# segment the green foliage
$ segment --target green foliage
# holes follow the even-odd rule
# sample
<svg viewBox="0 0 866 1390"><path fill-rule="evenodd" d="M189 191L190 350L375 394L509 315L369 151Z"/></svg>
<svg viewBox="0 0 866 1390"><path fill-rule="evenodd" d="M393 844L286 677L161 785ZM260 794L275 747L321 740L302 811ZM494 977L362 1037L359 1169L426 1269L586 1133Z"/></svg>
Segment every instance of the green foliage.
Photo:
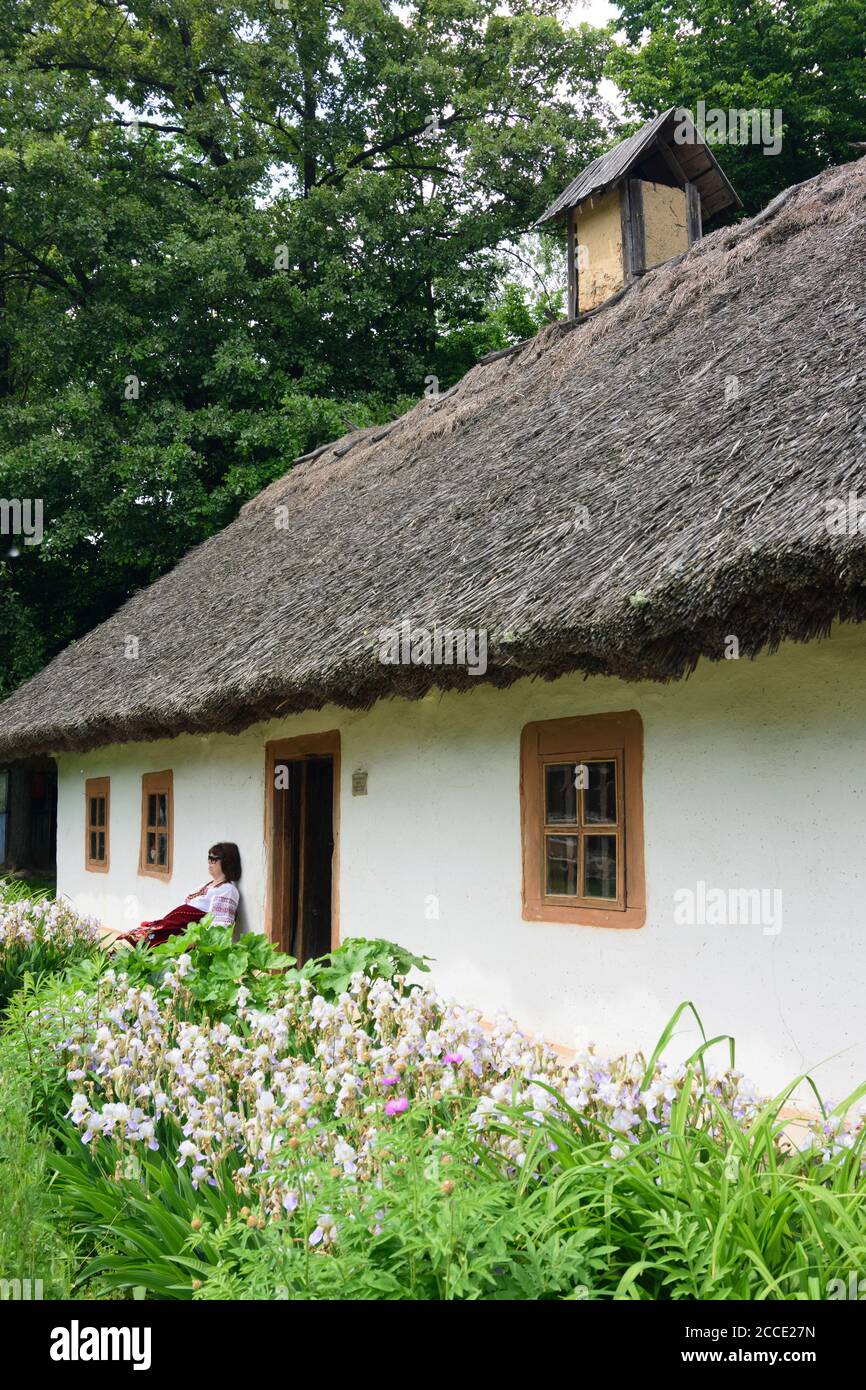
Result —
<svg viewBox="0 0 866 1390"><path fill-rule="evenodd" d="M102 1295L143 1289L148 1298L188 1299L218 1262L219 1249L209 1232L230 1220L237 1199L223 1188L208 1186L195 1189L187 1171L164 1154L145 1152L142 1158L118 1154L109 1144L101 1165L94 1162L77 1131L65 1125L58 1135L59 1151L51 1154L50 1165L56 1175L55 1190L66 1217L85 1247L96 1254L81 1263L77 1281L97 1287Z"/></svg>
<svg viewBox="0 0 866 1390"><path fill-rule="evenodd" d="M288 469L295 458L354 425L385 422L421 396L432 375L446 388L481 356L525 337L562 306L562 273L541 274L514 248L549 200L614 137L600 86L605 71L620 85L633 123L668 105L782 109L785 131L782 154L768 158L755 146L719 146L717 152L751 212L784 187L850 156L864 129L864 0L674 0L621 0L622 46L605 30L565 23L557 0L430 0L409 7L392 0L286 0L280 7L258 0L219 13L205 0L131 0L119 24L114 8L93 0L70 7L58 0L0 0L3 34L0 100L0 497L43 499L45 540L0 548L0 693L9 691L235 515L243 501Z"/></svg>
<svg viewBox="0 0 866 1390"><path fill-rule="evenodd" d="M0 879L0 909L7 905L24 902L37 902L50 899L53 895L46 884L41 881L41 876L35 875L26 877L4 878Z"/></svg>
<svg viewBox="0 0 866 1390"><path fill-rule="evenodd" d="M488 353L503 349L533 336L551 319L561 315L564 297L563 290L533 301L527 290L519 284L507 283L503 288L497 304L482 321L461 324L450 331L443 332L437 345L435 359L436 374L449 385L463 375L481 358Z"/></svg>
<svg viewBox="0 0 866 1390"><path fill-rule="evenodd" d="M128 1296L137 1287L158 1299L378 1299L383 1300L818 1299L866 1261L866 1127L837 1152L799 1149L786 1136L785 1108L800 1077L742 1123L721 1100L712 1101L718 1122L712 1129L700 1118L707 1092L688 1083L703 1074L705 1051L726 1039L710 1039L691 1058L666 1130L643 1125L632 1140L567 1105L538 1115L527 1129L525 1108L501 1105L479 1131L473 1095L420 1101L376 1131L374 1170L361 1182L299 1138L278 1159L297 1164L298 1206L289 1214L268 1220L254 1201L246 1208L237 1153L222 1158L213 1183L199 1182L177 1158L176 1121L167 1114L158 1124L159 1151L83 1142L65 1118L70 1094L59 1044L73 1033L72 1004L84 999L88 1030L95 1031L107 1006L106 972L128 967L131 984L159 981L190 943L186 938L154 951L79 960L63 975L25 980L12 1001L0 1045L0 1227L8 1231L8 1265L16 1277L48 1277L55 1297L73 1290L93 1296ZM284 984L295 972L261 937L244 941L245 975L226 929L200 924L188 976L190 1017L204 1024L233 1009L240 980L266 1004L272 979ZM327 997L336 999L359 969L377 978L400 977L426 963L391 943L354 939L304 972ZM674 1032L683 1004L665 1029L642 1074L643 1088ZM866 1093L866 1084L835 1108L838 1117ZM313 1245L323 1215L334 1240ZM620 1141L621 1157L612 1157L611 1140Z"/></svg>
<svg viewBox="0 0 866 1390"><path fill-rule="evenodd" d="M15 993L29 976L37 978L64 971L74 957L89 954L94 948L90 946L71 951L66 946L38 942L30 947L13 952L0 952L0 1016L6 1010Z"/></svg>
<svg viewBox="0 0 866 1390"><path fill-rule="evenodd" d="M192 953L192 965L185 979L188 991L208 1019L232 1017L242 988L253 1007L265 1007L277 991L285 988L284 973L295 965L294 958L279 952L262 933L246 933L233 940L233 929L215 924L209 915L188 928L184 933L151 950L137 948L122 951L113 958L114 965L128 974L132 985L145 982L158 983L167 968L181 956Z"/></svg>
<svg viewBox="0 0 866 1390"><path fill-rule="evenodd" d="M0 1279L11 1280L41 1281L45 1299L70 1298L74 1251L64 1234L61 1206L49 1185L51 1149L51 1135L33 1121L33 1077L20 1050L9 1033L0 1033Z"/></svg>
<svg viewBox="0 0 866 1390"><path fill-rule="evenodd" d="M376 1183L357 1189L340 1179L324 1177L315 1195L305 1196L290 1225L276 1222L251 1236L237 1223L213 1234L220 1255L196 1297L228 1299L475 1300L562 1299L602 1282L606 1260L599 1225L563 1232L557 1219L515 1199L514 1182L479 1165L477 1137L466 1112L452 1124L445 1139L430 1133L437 1116L417 1113L383 1144ZM311 1249L310 1241L322 1213L334 1214L337 1239L326 1253Z"/></svg>
<svg viewBox="0 0 866 1390"><path fill-rule="evenodd" d="M779 1146L788 1122L779 1114L792 1088L788 1088L744 1130L725 1114L725 1136L718 1140L694 1129L686 1112L667 1134L657 1135L629 1148L627 1158L613 1164L603 1162L603 1145L594 1144L575 1113L564 1121L548 1117L527 1154L518 1195L556 1222L563 1235L596 1222L609 1252L604 1279L589 1296L637 1299L810 1299L826 1297L830 1281L862 1267L866 1252L866 1187L863 1182L864 1134L848 1153L823 1162L787 1142ZM539 1186L530 1183L528 1175L537 1170L544 1178Z"/></svg>
<svg viewBox="0 0 866 1390"><path fill-rule="evenodd" d="M360 972L370 980L383 979L393 983L409 974L412 969L429 974L428 957L419 957L400 946L382 939L369 939L351 936L335 951L309 962L303 968L300 974L313 982L317 991L327 999L334 999L347 990L355 973Z"/></svg>
<svg viewBox="0 0 866 1390"><path fill-rule="evenodd" d="M622 1161L611 1163L609 1142L582 1125L576 1112L565 1120L545 1119L518 1175L479 1144L467 1113L453 1121L444 1139L416 1113L385 1146L377 1184L362 1189L327 1177L287 1223L270 1224L252 1237L236 1223L212 1231L216 1251L198 1298L371 1299L466 1299L791 1300L824 1298L866 1260L866 1193L860 1171L865 1158L863 1138L846 1156L819 1163L792 1148L780 1159L777 1140L786 1126L775 1104L744 1133L731 1121L727 1138L717 1142L694 1130L685 1117L677 1132L638 1143ZM336 1240L326 1253L309 1251L309 1237L324 1211L336 1221Z"/></svg>
<svg viewBox="0 0 866 1390"><path fill-rule="evenodd" d="M34 1121L45 1132L53 1131L61 1122L69 1104L69 1085L59 1047L69 1035L75 999L79 995L87 999L97 1025L101 1017L104 987L101 983L102 976L109 967L109 961L101 950L92 955L69 963L61 971L41 975L25 974L13 995L3 1019L0 1035L11 1073L16 1065L28 1078L30 1111Z"/></svg>
<svg viewBox="0 0 866 1390"><path fill-rule="evenodd" d="M63 971L71 964L94 954L97 949L92 931L79 930L79 918L64 905L54 902L47 888L21 880L0 880L0 1016L7 1007L15 992L29 975L38 977Z"/></svg>
<svg viewBox="0 0 866 1390"><path fill-rule="evenodd" d="M45 541L0 551L0 644L11 654L0 673L0 689L10 689L238 513L241 502L287 470L295 457L359 424L383 422L422 395L429 374L448 384L502 328L471 330L496 315L506 244L522 233L576 166L597 153L608 119L597 90L608 40L602 30L563 27L553 0L430 0L409 8L389 0L288 0L278 8L260 0L219 12L206 0L130 0L121 17L99 0L69 6L59 0L0 0L4 38L0 95L0 497L44 499ZM466 328L470 338L439 353L438 338Z"/></svg>
<svg viewBox="0 0 866 1390"><path fill-rule="evenodd" d="M112 965L127 974L131 985L147 983L158 985L167 970L181 956L191 955L191 964L183 979L198 1011L211 1020L233 1018L241 989L254 1008L264 1008L292 981L295 959L279 951L262 933L244 933L233 941L233 929L215 925L209 915L163 945L150 949L124 950L113 957ZM308 962L296 977L310 980L325 999L334 999L349 987L353 973L360 972L370 979L398 980L414 969L430 973L425 961L397 944L381 939L348 938L336 951Z"/></svg>
<svg viewBox="0 0 866 1390"><path fill-rule="evenodd" d="M616 0L627 44L611 48L607 72L622 88L637 122L669 106L683 106L695 113L699 100L708 108L781 111L785 135L780 153L769 156L758 145L718 144L713 150L743 200L747 213L754 213L779 192L833 164L848 162L856 155L847 142L863 140L866 123L866 0L719 0Z"/></svg>

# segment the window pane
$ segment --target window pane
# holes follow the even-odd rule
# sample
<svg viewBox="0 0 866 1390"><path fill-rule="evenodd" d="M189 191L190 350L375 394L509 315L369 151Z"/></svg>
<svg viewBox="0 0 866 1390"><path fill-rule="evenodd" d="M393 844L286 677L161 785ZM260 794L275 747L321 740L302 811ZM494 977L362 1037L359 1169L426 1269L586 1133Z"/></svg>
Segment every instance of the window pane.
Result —
<svg viewBox="0 0 866 1390"><path fill-rule="evenodd" d="M90 797L88 800L88 824L91 826L96 824L97 809L96 808L96 798Z"/></svg>
<svg viewBox="0 0 866 1390"><path fill-rule="evenodd" d="M96 832L91 830L89 838L90 844L89 856L91 860L95 861L97 857L97 851Z"/></svg>
<svg viewBox="0 0 866 1390"><path fill-rule="evenodd" d="M97 844L98 848L97 857L100 862L104 862L105 858L105 831L99 830L97 838Z"/></svg>
<svg viewBox="0 0 866 1390"><path fill-rule="evenodd" d="M157 799L155 794L148 794L148 801L147 822L148 826L152 826L156 824L156 803Z"/></svg>
<svg viewBox="0 0 866 1390"><path fill-rule="evenodd" d="M601 761L588 763L587 785L584 797L584 821L588 824L615 824L617 820L616 793L616 765L614 761Z"/></svg>
<svg viewBox="0 0 866 1390"><path fill-rule="evenodd" d="M158 839L158 847L157 862L159 866L165 866L167 863L167 836L164 834L159 834Z"/></svg>
<svg viewBox="0 0 866 1390"><path fill-rule="evenodd" d="M584 849L585 897L591 898L615 899L617 895L616 836L608 835L584 836Z"/></svg>
<svg viewBox="0 0 866 1390"><path fill-rule="evenodd" d="M574 835L552 835L547 837L545 842L546 864L546 890L547 894L568 895L576 896L578 889L578 837Z"/></svg>
<svg viewBox="0 0 866 1390"><path fill-rule="evenodd" d="M576 824L577 818L575 764L569 763L545 765L546 809L547 822L554 824Z"/></svg>
<svg viewBox="0 0 866 1390"><path fill-rule="evenodd" d="M164 827L167 823L167 794L163 792L159 792L157 797L158 805L158 817L157 824Z"/></svg>
<svg viewBox="0 0 866 1390"><path fill-rule="evenodd" d="M100 797L96 799L97 811L97 818L96 822L98 826L105 826L105 797Z"/></svg>
<svg viewBox="0 0 866 1390"><path fill-rule="evenodd" d="M148 864L154 864L156 861L156 836L154 832L148 832L147 837L147 847L146 856Z"/></svg>

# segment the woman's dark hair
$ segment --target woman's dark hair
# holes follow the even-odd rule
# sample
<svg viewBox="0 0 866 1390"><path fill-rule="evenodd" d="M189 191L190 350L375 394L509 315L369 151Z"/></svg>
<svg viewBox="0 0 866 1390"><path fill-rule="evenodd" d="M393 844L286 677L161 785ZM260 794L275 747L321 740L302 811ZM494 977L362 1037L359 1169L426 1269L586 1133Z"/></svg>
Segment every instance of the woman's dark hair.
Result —
<svg viewBox="0 0 866 1390"><path fill-rule="evenodd" d="M238 846L231 842L218 842L210 848L209 855L219 860L225 879L234 883L241 878L241 861Z"/></svg>

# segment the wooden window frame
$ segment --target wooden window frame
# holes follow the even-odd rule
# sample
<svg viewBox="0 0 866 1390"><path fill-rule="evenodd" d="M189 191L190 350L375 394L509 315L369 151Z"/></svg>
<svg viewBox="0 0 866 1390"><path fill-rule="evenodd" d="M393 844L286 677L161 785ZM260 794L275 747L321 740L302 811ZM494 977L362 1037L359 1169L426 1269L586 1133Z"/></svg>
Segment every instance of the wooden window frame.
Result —
<svg viewBox="0 0 866 1390"><path fill-rule="evenodd" d="M85 780L85 869L89 872L108 872L110 860L110 777L100 777ZM105 842L105 860L93 859L90 854L90 833L93 828L104 828ZM100 797L105 799L105 818L104 827L92 827L90 820L90 811L91 799Z"/></svg>
<svg viewBox="0 0 866 1390"><path fill-rule="evenodd" d="M174 822L173 799L173 771L169 769L164 771L142 774L140 851L138 872L140 876L154 877L162 881L171 880L173 864L173 836ZM164 791L167 795L166 819L167 853L165 867L160 867L147 861L148 807L148 796Z"/></svg>
<svg viewBox="0 0 866 1390"><path fill-rule="evenodd" d="M287 868L281 855L275 852L275 826L274 804L275 770L278 763L318 756L330 756L333 761L333 845L331 887L331 949L336 950L340 943L339 918L340 804L341 772L341 736L338 730L268 742L265 746L265 810L264 839L267 870L265 877L265 931L269 941L274 941L274 918L275 904L283 900Z"/></svg>
<svg viewBox="0 0 866 1390"><path fill-rule="evenodd" d="M624 929L642 928L646 919L642 789L643 733L641 717L635 710L616 713L532 722L522 730L520 788L523 873L522 904L524 920ZM601 760L617 762L618 796L623 795L617 816L618 856L618 893L616 906L601 906L602 899L575 899L546 893L544 861L545 833L574 834L575 827L547 822L544 790L545 766L562 762L584 763ZM596 833L612 833L600 824Z"/></svg>

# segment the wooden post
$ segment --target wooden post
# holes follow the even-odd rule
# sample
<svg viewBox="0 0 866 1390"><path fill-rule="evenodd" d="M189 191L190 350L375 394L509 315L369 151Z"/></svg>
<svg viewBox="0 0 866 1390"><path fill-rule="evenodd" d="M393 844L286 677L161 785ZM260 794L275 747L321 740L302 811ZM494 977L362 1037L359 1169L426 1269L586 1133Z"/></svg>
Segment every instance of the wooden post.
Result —
<svg viewBox="0 0 866 1390"><path fill-rule="evenodd" d="M702 237L702 214L700 193L695 183L687 181L685 186L688 240L690 246L696 241Z"/></svg>
<svg viewBox="0 0 866 1390"><path fill-rule="evenodd" d="M566 212L567 238L567 316L568 320L572 320L576 317L578 301L578 285L576 257L576 210L569 208Z"/></svg>
<svg viewBox="0 0 866 1390"><path fill-rule="evenodd" d="M630 185L628 180L624 180L620 185L620 207L623 285L629 284L633 278L633 265L631 231Z"/></svg>
<svg viewBox="0 0 866 1390"><path fill-rule="evenodd" d="M643 186L640 180L634 179L629 181L629 201L631 213L633 273L637 275L643 274L646 268L646 245L643 194Z"/></svg>
<svg viewBox="0 0 866 1390"><path fill-rule="evenodd" d="M642 189L640 180L624 179L620 185L620 205L623 272L623 284L627 285L645 271L645 237Z"/></svg>

